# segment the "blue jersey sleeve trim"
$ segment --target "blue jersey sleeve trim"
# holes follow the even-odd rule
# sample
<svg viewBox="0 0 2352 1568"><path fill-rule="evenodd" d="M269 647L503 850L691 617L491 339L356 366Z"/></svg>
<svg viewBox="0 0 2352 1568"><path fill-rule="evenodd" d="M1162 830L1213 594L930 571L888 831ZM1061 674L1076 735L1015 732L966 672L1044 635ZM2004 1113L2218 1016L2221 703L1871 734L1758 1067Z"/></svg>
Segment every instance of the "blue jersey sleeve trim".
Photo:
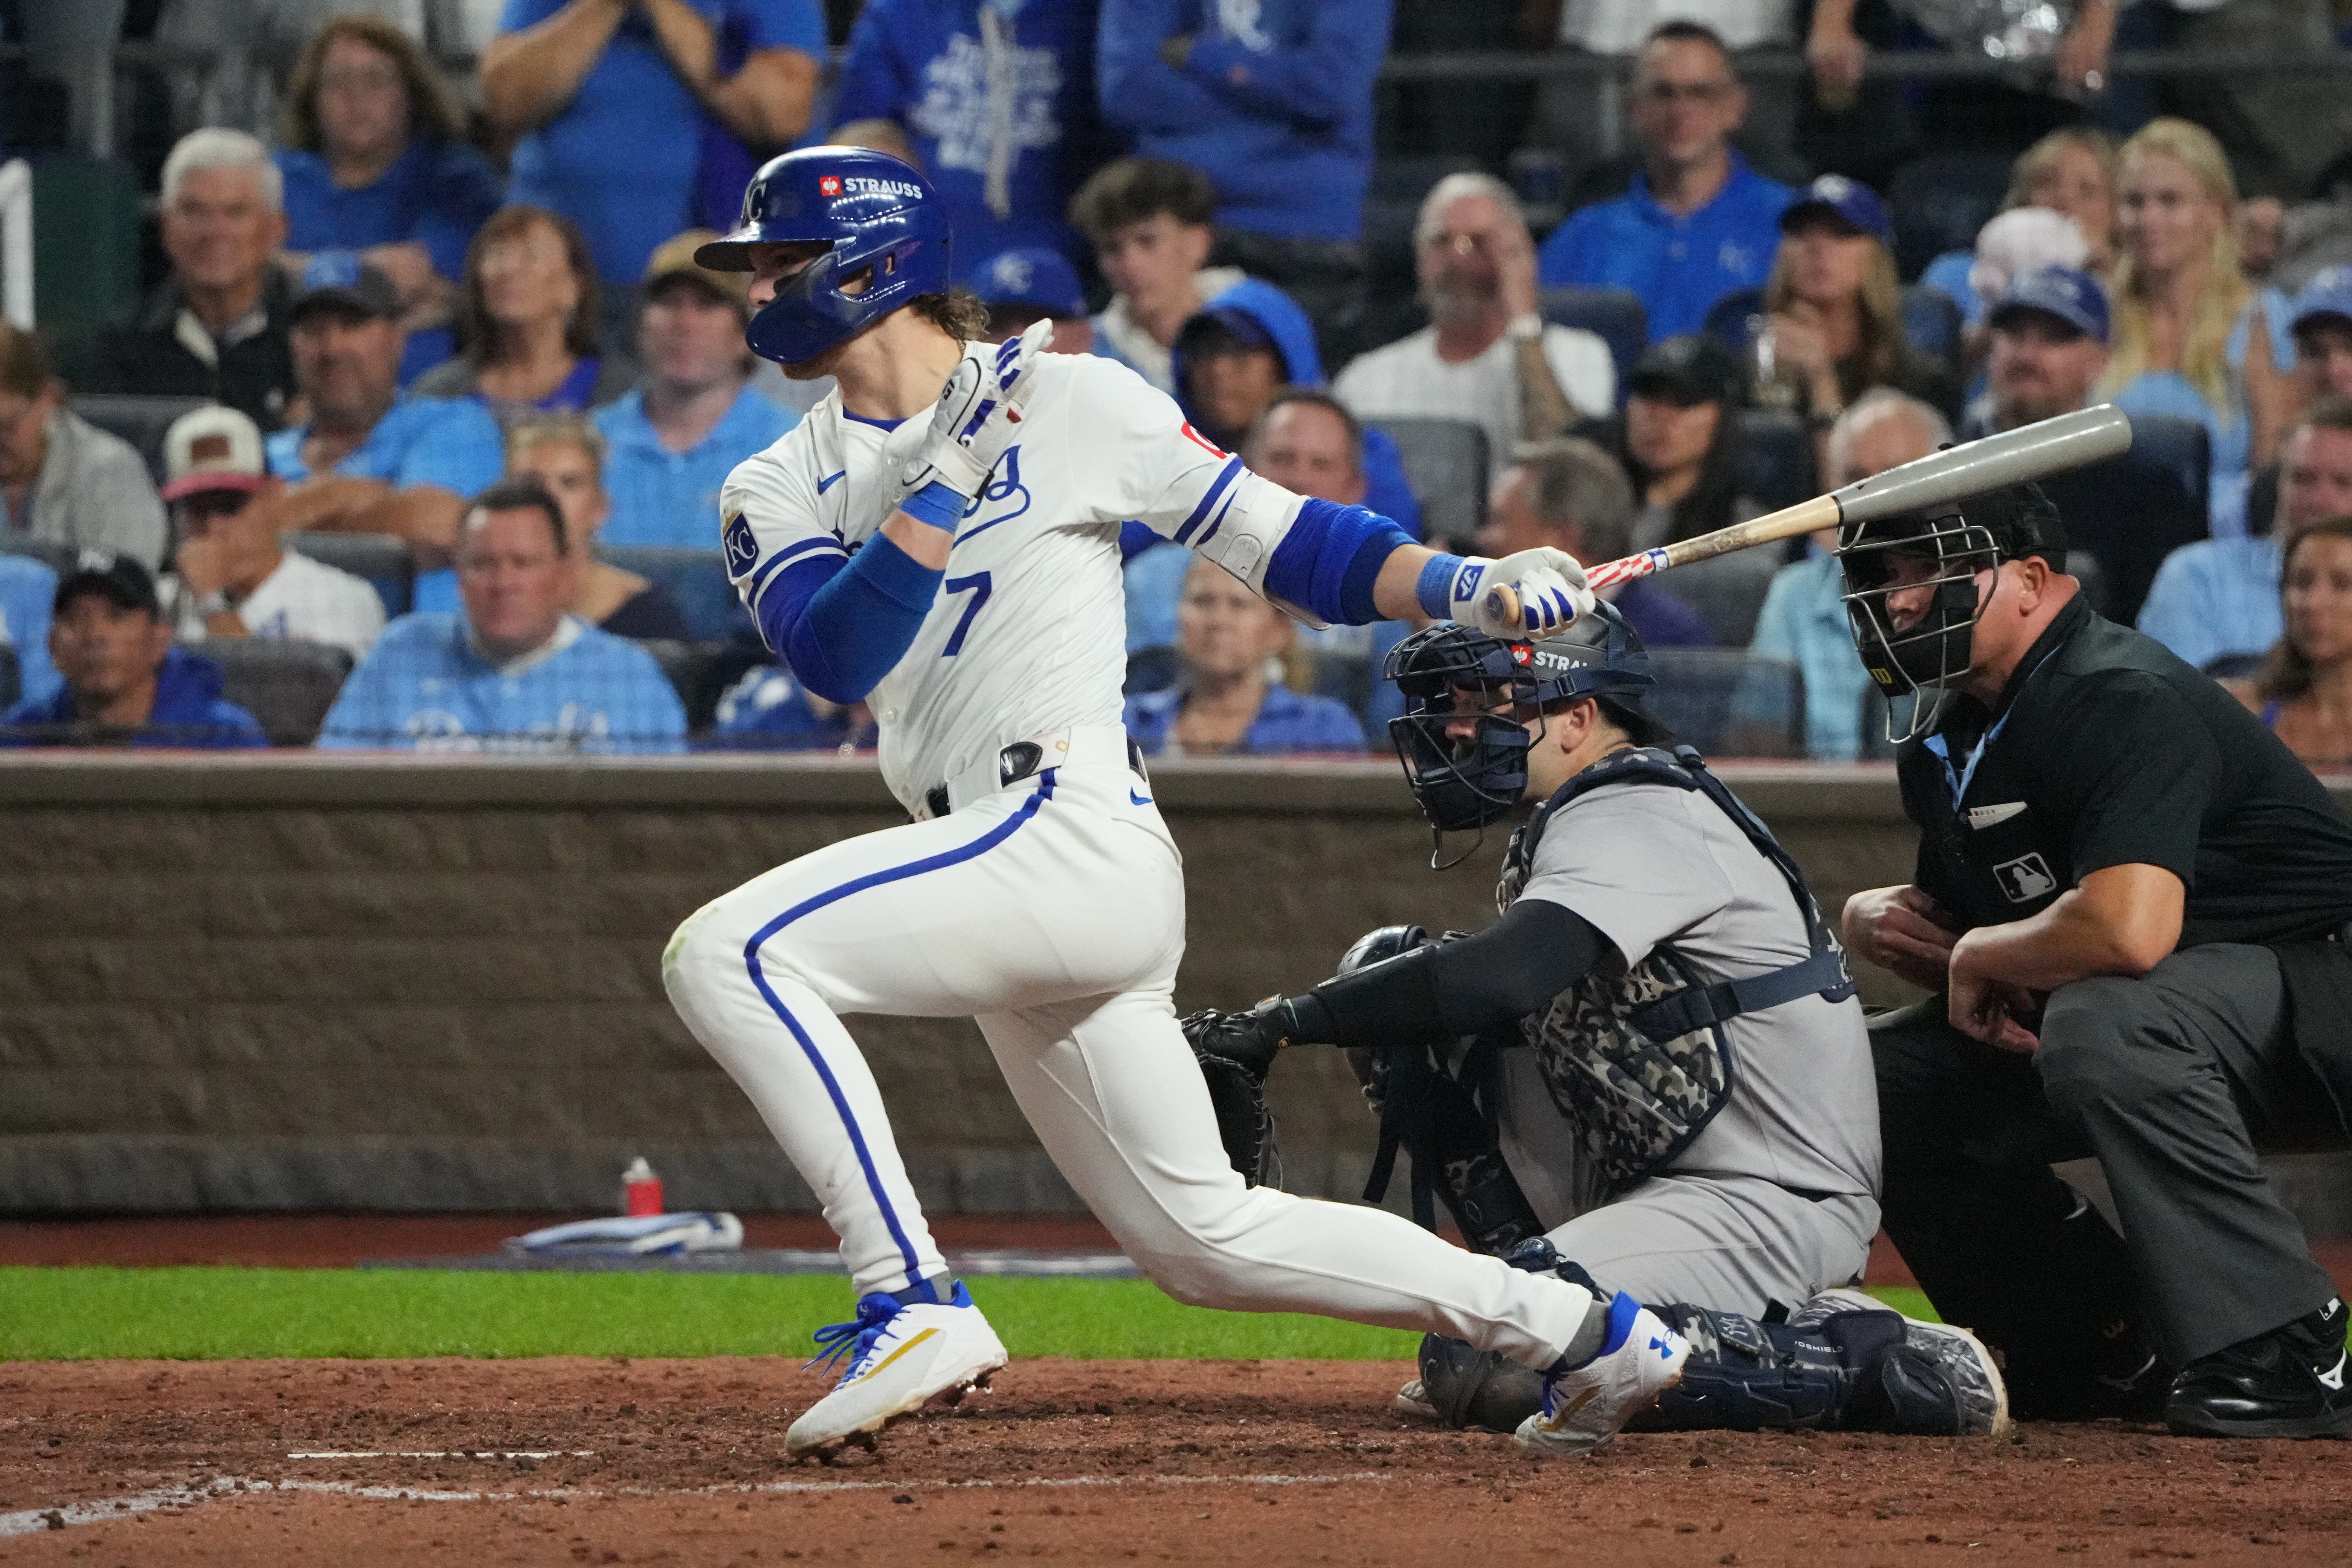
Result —
<svg viewBox="0 0 2352 1568"><path fill-rule="evenodd" d="M1412 543L1410 537L1391 521L1363 508L1307 499L1267 565L1264 584L1267 595L1304 607L1320 620L1348 624L1367 624L1382 618L1372 598L1380 569L1397 548Z"/></svg>
<svg viewBox="0 0 2352 1568"><path fill-rule="evenodd" d="M847 703L863 700L908 651L935 597L944 573L922 566L886 537L875 536L848 562L830 555L800 562L781 571L760 599L758 616L764 637L807 689L830 701Z"/></svg>

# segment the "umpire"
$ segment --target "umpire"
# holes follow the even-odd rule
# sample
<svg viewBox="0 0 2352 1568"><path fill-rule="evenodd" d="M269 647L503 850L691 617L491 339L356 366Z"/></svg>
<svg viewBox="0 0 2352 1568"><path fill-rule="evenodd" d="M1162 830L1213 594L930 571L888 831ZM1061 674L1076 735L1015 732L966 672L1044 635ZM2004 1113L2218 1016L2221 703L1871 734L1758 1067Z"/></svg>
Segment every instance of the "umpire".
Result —
<svg viewBox="0 0 2352 1568"><path fill-rule="evenodd" d="M2256 1149L2344 1147L2352 1093L2352 829L2304 765L2222 689L2152 640L2095 615L2068 574L2063 522L2036 487L2022 486L1931 514L1850 528L1839 543L1850 620L1864 665L1893 702L1903 804L1921 834L1913 884L1857 893L1843 914L1848 948L1937 994L1871 1024L1885 1144L1884 1223L1940 1312L2004 1349L2018 1413L2061 1416L2155 1413L2176 1433L2255 1436L2352 1435L2343 1303L2257 1164ZM2050 1170L2052 1161L2098 1157L2122 1224L2121 1236Z"/></svg>

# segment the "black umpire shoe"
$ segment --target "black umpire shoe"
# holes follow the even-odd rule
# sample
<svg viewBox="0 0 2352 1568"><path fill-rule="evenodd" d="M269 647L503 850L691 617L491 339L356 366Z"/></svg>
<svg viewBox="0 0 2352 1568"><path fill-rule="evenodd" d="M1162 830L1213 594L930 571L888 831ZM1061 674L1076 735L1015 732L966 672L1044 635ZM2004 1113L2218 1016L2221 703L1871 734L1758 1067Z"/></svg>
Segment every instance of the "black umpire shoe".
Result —
<svg viewBox="0 0 2352 1568"><path fill-rule="evenodd" d="M2340 1298L2319 1310L2191 1363L2173 1382L2165 1411L2166 1426L2175 1434L2237 1437L2352 1437L2352 1393L2347 1389L2347 1311Z"/></svg>

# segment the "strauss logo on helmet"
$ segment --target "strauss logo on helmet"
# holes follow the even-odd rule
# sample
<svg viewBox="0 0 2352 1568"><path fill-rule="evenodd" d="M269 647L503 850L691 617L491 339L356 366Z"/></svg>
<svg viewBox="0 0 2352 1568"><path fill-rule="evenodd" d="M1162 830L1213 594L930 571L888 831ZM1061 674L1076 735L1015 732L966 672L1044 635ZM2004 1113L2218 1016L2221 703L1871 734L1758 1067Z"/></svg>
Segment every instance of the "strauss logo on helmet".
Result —
<svg viewBox="0 0 2352 1568"><path fill-rule="evenodd" d="M824 175L818 182L820 193L826 197L833 197L840 195L843 187L841 179L835 175Z"/></svg>

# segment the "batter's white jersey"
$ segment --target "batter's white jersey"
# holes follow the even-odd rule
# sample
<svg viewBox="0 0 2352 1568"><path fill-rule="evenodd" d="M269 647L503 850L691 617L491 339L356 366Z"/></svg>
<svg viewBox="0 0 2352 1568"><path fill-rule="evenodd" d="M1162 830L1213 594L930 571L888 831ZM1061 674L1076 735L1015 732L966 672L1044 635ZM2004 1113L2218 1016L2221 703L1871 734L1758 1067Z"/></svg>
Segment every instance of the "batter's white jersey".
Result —
<svg viewBox="0 0 2352 1568"><path fill-rule="evenodd" d="M1164 536L1206 552L1255 587L1299 501L1191 430L1175 403L1126 366L1091 356L1046 354L1037 360L1017 443L1007 449L982 496L960 526L940 591L908 652L871 693L884 779L909 812L954 772L1007 744L1073 725L1118 725L1122 716L1125 619L1118 541L1121 522L1137 519ZM738 465L721 491L725 552L738 592L757 617L761 597L788 567L804 559L845 555L873 536L907 494L898 475L930 431L926 415L888 428L845 412L836 390L772 447Z"/></svg>

